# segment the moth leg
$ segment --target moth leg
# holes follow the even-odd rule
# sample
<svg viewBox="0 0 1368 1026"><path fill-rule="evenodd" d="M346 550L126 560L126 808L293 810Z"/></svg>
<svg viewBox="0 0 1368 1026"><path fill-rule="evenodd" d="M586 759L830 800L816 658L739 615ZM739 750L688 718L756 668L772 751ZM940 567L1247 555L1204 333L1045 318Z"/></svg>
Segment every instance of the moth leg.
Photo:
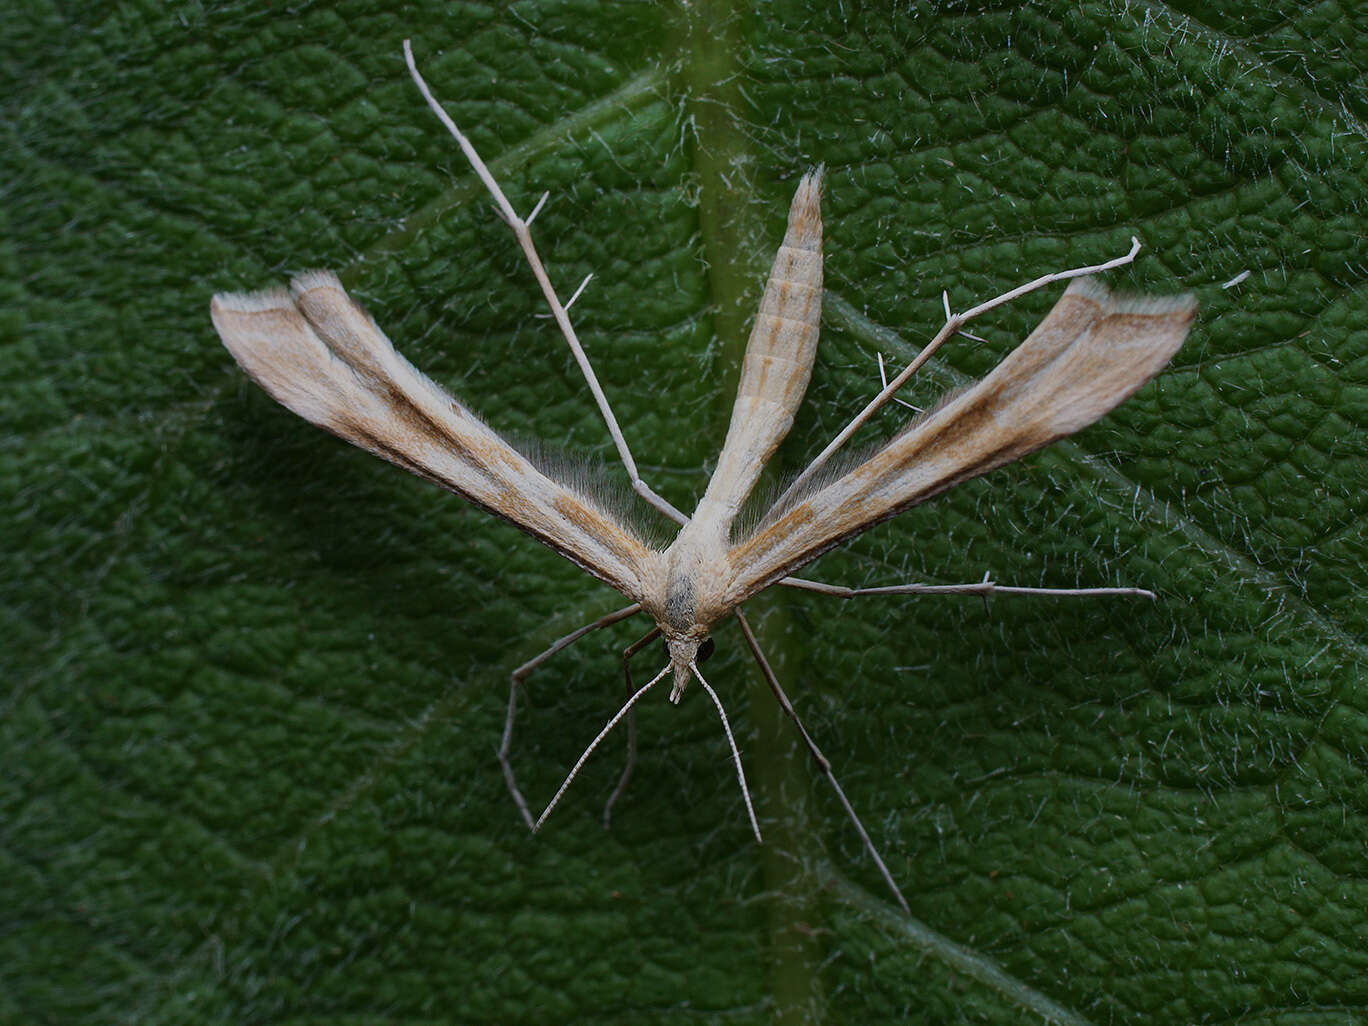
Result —
<svg viewBox="0 0 1368 1026"><path fill-rule="evenodd" d="M1157 599L1156 594L1146 589L1130 587L1055 588L1007 586L994 582L988 573L981 581L961 584L937 585L918 583L862 588L851 588L791 576L782 579L779 583L786 586L843 599L866 596L888 595L969 594L987 597L995 594L1036 595L1059 598L1117 596Z"/></svg>
<svg viewBox="0 0 1368 1026"><path fill-rule="evenodd" d="M767 659L760 648L749 623L738 608L735 615L746 641L770 688L785 713L794 723L809 752L831 785L876 865L885 882L906 914L911 915L910 907L845 794L833 772L830 762L821 751L806 729L792 704L783 690Z"/></svg>
<svg viewBox="0 0 1368 1026"><path fill-rule="evenodd" d="M434 97L416 66L409 41L405 40L403 45L406 61L412 78L430 107L457 142L480 180L494 199L496 211L512 230L542 292L551 314L570 349L593 396L630 478L634 491L660 512L682 526L689 518L659 495L642 479L619 425L569 318L568 304L561 303L532 240L529 226L549 194L544 194L527 218L520 217L475 149ZM584 289L583 283L570 302Z"/></svg>
<svg viewBox="0 0 1368 1026"><path fill-rule="evenodd" d="M635 719L635 705L628 710L627 723L628 750L626 763L615 789L605 803L603 814L603 825L605 830L611 829L611 817L613 805L626 790L635 766L637 751L637 733ZM657 627L624 650L622 658L625 681L625 693L628 698L637 690L631 674L629 660L661 635Z"/></svg>
<svg viewBox="0 0 1368 1026"><path fill-rule="evenodd" d="M544 651L516 668L511 675L509 702L504 728L498 754L508 789L529 828L535 831L535 822L527 803L516 783L515 775L509 757L516 714L519 689L525 679L543 663L587 634L629 618L641 610L640 604L634 604L604 615L596 620L573 631L557 640Z"/></svg>
<svg viewBox="0 0 1368 1026"><path fill-rule="evenodd" d="M876 352L880 380L881 390L887 389L889 385L884 358L882 352ZM916 414L923 414L925 410L893 395L892 401L912 411ZM966 332L962 332L966 337L977 338Z"/></svg>
<svg viewBox="0 0 1368 1026"><path fill-rule="evenodd" d="M791 483L774 505L781 506L818 471L841 446L880 409L893 398L896 393L948 339L961 332L966 323L997 307L1055 282L1102 272L1132 263L1142 246L1137 238L1132 237L1132 246L1127 254L1101 264L1049 273L960 313L952 313L947 293L943 293L945 324L904 370L888 381L880 391Z"/></svg>
<svg viewBox="0 0 1368 1026"><path fill-rule="evenodd" d="M534 833L547 818L558 804L586 762L619 721L627 715L635 704L639 700L671 671L671 666L668 662L654 678L631 695L627 701L599 732L586 748L569 772L552 799L533 826Z"/></svg>

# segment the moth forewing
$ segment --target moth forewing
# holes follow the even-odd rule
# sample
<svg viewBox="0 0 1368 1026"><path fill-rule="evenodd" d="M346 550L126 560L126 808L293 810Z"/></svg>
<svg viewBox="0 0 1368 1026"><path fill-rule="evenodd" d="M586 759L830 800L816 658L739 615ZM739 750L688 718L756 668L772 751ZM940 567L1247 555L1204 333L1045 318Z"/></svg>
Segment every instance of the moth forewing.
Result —
<svg viewBox="0 0 1368 1026"><path fill-rule="evenodd" d="M677 702L696 671L690 669L699 645L718 621L736 609L724 599L733 571L727 557L732 522L767 461L788 432L809 382L817 344L821 302L822 274L820 195L821 170L804 175L792 201L786 234L774 262L747 347L728 433L708 486L693 515L664 555L665 574L648 582L643 607L658 624L666 640L675 673L671 699Z"/></svg>
<svg viewBox="0 0 1368 1026"><path fill-rule="evenodd" d="M745 352L730 424L717 464L694 518L716 522L724 534L770 458L789 431L808 385L817 348L823 283L820 195L822 172L819 168L803 176L791 203L786 233L774 261Z"/></svg>
<svg viewBox="0 0 1368 1026"><path fill-rule="evenodd" d="M210 314L223 342L235 359L271 396L297 414L352 443L459 494L521 528L632 599L640 600L642 576L658 557L632 531L585 496L546 476L502 437L402 357L367 313L347 295L333 273L317 270L294 279L290 292L278 289L255 293L215 295Z"/></svg>
<svg viewBox="0 0 1368 1026"><path fill-rule="evenodd" d="M211 319L224 345L244 371L276 401L313 424L340 434L342 425L354 416L353 407L341 401L349 389L350 368L333 356L294 304L289 291L277 288L250 293L220 293L211 300Z"/></svg>
<svg viewBox="0 0 1368 1026"><path fill-rule="evenodd" d="M1196 313L1196 301L1190 296L1156 298L1112 296L1104 286L1090 279L1077 279L1032 334L983 379L890 441L872 456L820 490L768 519L754 535L731 549L728 558L737 571L724 600L735 605L792 572L841 541L955 485L1018 458L1093 423L1129 397L1164 366L1181 345Z"/></svg>

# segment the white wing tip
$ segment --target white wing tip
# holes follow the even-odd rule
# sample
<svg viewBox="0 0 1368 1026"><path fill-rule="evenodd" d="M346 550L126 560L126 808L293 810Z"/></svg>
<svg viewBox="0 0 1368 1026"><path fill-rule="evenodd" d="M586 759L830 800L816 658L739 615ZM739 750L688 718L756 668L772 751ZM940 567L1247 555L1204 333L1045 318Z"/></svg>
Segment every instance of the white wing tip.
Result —
<svg viewBox="0 0 1368 1026"><path fill-rule="evenodd" d="M252 313L293 307L293 301L289 292L283 288L275 287L252 292L234 292L216 293L212 299L212 307L238 313Z"/></svg>
<svg viewBox="0 0 1368 1026"><path fill-rule="evenodd" d="M290 291L296 296L308 291L319 288L332 288L345 293L345 289L334 272L327 269L314 269L300 273L291 280Z"/></svg>
<svg viewBox="0 0 1368 1026"><path fill-rule="evenodd" d="M279 286L251 292L230 292L216 293L212 299L212 306L217 309L237 313L254 313L294 307L296 298L306 292L321 288L331 288L345 293L345 289L335 273L326 269L315 269L301 273L293 278L288 289Z"/></svg>
<svg viewBox="0 0 1368 1026"><path fill-rule="evenodd" d="M1092 276L1074 277L1070 282L1065 292L1065 296L1070 295L1090 300L1104 306L1110 302L1112 294L1110 289L1098 278Z"/></svg>
<svg viewBox="0 0 1368 1026"><path fill-rule="evenodd" d="M1198 305L1196 297L1190 292L1164 296L1136 295L1119 295L1113 297L1112 312L1152 316L1166 316L1181 315L1190 318L1196 314Z"/></svg>
<svg viewBox="0 0 1368 1026"><path fill-rule="evenodd" d="M1160 296L1114 292L1094 276L1074 278L1064 293L1096 302L1107 313L1131 314L1147 316L1195 315L1198 305L1195 295L1188 293Z"/></svg>
<svg viewBox="0 0 1368 1026"><path fill-rule="evenodd" d="M820 250L823 230L820 207L821 185L825 169L823 164L803 175L795 192L789 211L784 246L799 249Z"/></svg>

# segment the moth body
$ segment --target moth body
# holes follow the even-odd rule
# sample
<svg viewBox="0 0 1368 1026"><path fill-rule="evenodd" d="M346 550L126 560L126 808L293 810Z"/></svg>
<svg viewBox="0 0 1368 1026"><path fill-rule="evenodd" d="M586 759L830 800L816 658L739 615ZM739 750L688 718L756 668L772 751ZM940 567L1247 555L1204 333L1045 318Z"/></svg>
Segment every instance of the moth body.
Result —
<svg viewBox="0 0 1368 1026"><path fill-rule="evenodd" d="M1196 312L1192 297L1117 298L1091 279L1077 278L1038 328L988 376L898 435L861 464L768 517L746 538L733 539L733 522L766 463L791 428L815 359L822 284L821 170L803 176L791 205L785 238L776 256L749 340L729 429L713 475L693 515L665 551L653 548L576 487L544 474L459 402L408 363L330 272L310 272L295 279L291 289L215 296L212 318L226 346L246 371L282 404L332 432L465 497L523 529L641 605L667 641L676 702L694 675L697 651L716 625L750 597L857 533L951 487L1087 426L1112 409L1161 369L1182 342Z"/></svg>
<svg viewBox="0 0 1368 1026"><path fill-rule="evenodd" d="M677 702L692 677L697 650L716 624L735 607L725 599L735 573L728 555L733 522L765 465L790 429L809 382L818 340L822 283L822 224L820 210L821 168L804 175L792 199L785 237L776 255L745 352L729 430L716 467L694 513L664 554L664 585L642 597L644 611L653 618L667 643L674 681L670 700Z"/></svg>
<svg viewBox="0 0 1368 1026"><path fill-rule="evenodd" d="M833 546L943 491L1090 425L1125 400L1160 370L1180 347L1197 312L1193 297L1118 297L1084 276L1131 262L1137 251L1104 264L1046 275L957 316L946 310L946 325L913 362L875 397L799 476L805 482L966 320L1055 280L1076 279L1035 331L992 372L909 426L857 465L778 502L753 530L734 538L734 519L790 427L809 383L817 346L822 294L821 168L804 176L791 204L785 238L776 255L744 357L729 428L715 469L692 518L687 518L641 480L617 422L532 242L528 219L519 217L479 156L422 82L407 41L404 52L414 81L462 148L512 230L601 411L637 494L683 526L666 549L651 544L572 475L544 469L405 360L330 271L306 272L285 289L215 295L210 306L213 323L232 356L275 400L315 424L457 494L519 528L629 598L631 604L571 633L514 671L500 756L508 786L529 827L536 830L599 742L661 678L673 674L672 702L696 679L720 713L756 838L761 836L722 701L696 668L718 623L734 618L777 699L830 782L904 911L907 903L766 660L740 608L748 598L779 582L844 596L920 590L965 590L962 586L843 589L790 577ZM632 696L589 746L536 823L515 783L508 757L520 681L540 663L585 633L640 613L647 613L665 642L670 662ZM631 761L604 814L625 787ZM628 650L628 655L656 637L655 629Z"/></svg>
<svg viewBox="0 0 1368 1026"><path fill-rule="evenodd" d="M719 521L695 515L683 528L662 557L663 571L658 580L658 587L648 590L642 598L643 611L654 620L664 639L669 653L674 681L670 699L677 703L693 674L692 667L699 647L709 636L716 623L731 611L724 599L731 577L725 537L719 529Z"/></svg>
<svg viewBox="0 0 1368 1026"><path fill-rule="evenodd" d="M232 355L273 397L305 418L480 505L518 526L626 595L654 620L670 650L676 701L691 678L697 648L742 602L856 533L962 482L1087 426L1113 408L1162 368L1186 336L1197 307L1191 297L1117 298L1091 279L1077 278L1038 328L988 376L901 433L859 465L768 517L746 538L732 539L734 520L765 464L789 431L808 384L815 355L822 283L820 172L802 178L746 351L732 418L718 463L694 515L664 552L650 546L575 486L545 475L469 410L408 363L330 272L311 272L294 280L292 289L216 296L211 307L215 325Z"/></svg>

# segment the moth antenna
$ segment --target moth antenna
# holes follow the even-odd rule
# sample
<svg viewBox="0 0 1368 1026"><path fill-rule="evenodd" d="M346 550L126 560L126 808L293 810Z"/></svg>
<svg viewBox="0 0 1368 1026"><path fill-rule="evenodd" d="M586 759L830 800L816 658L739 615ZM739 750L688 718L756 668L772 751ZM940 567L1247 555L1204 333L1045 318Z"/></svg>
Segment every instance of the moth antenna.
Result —
<svg viewBox="0 0 1368 1026"><path fill-rule="evenodd" d="M635 764L637 751L636 728L635 713L630 711L627 718L628 742L627 758L617 785L605 803L603 813L603 825L605 830L610 829L613 806L625 791L631 778ZM630 659L661 635L659 627L653 629L625 649L622 654L625 688L629 695L636 689L631 674Z"/></svg>
<svg viewBox="0 0 1368 1026"><path fill-rule="evenodd" d="M511 674L509 702L498 756L510 794L530 830L535 830L535 824L526 801L516 783L516 777L510 759L518 696L526 678L542 664L589 633L609 626L635 615L640 609L640 604L635 604L612 612L559 638L546 649L516 668Z"/></svg>
<svg viewBox="0 0 1368 1026"><path fill-rule="evenodd" d="M718 696L701 674L695 663L691 661L689 667L695 677L709 696L718 711L726 737L730 747L740 787L754 834L758 843L764 843L753 807L738 749L723 706Z"/></svg>
<svg viewBox="0 0 1368 1026"><path fill-rule="evenodd" d="M652 680L635 692L603 728L576 762L549 804L533 826L533 832L537 831L558 803L586 761L613 728L631 709L640 698L669 672L672 666L668 664Z"/></svg>

